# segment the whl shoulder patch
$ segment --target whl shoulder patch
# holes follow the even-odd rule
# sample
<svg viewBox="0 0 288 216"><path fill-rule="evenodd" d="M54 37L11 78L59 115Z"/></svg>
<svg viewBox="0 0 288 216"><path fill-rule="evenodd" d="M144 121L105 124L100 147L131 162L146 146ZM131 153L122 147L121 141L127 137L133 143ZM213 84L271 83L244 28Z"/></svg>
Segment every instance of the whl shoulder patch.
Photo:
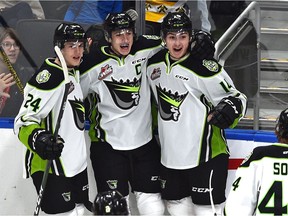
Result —
<svg viewBox="0 0 288 216"><path fill-rule="evenodd" d="M36 79L37 83L41 84L42 83L46 83L49 79L51 75L48 70L44 70L40 72L39 72L37 76L36 75Z"/></svg>
<svg viewBox="0 0 288 216"><path fill-rule="evenodd" d="M214 72L218 72L219 70L219 65L217 64L218 63L212 60L208 60L204 59L202 63L204 67L205 67L210 71Z"/></svg>

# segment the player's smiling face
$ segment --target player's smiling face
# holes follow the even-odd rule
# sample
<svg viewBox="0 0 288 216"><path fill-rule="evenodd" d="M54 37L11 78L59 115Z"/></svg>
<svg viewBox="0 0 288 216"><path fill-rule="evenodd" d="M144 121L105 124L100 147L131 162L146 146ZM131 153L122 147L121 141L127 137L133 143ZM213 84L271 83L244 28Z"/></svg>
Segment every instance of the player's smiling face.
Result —
<svg viewBox="0 0 288 216"><path fill-rule="evenodd" d="M165 39L166 45L169 51L171 58L177 60L183 57L187 52L189 47L190 41L189 33L187 32L169 32L166 37Z"/></svg>
<svg viewBox="0 0 288 216"><path fill-rule="evenodd" d="M134 34L132 30L133 29L120 29L122 30L118 30L112 31L111 36L111 47L114 52L118 55L125 56L129 54L130 53L133 42L133 38Z"/></svg>
<svg viewBox="0 0 288 216"><path fill-rule="evenodd" d="M77 42L66 42L63 49L61 50L65 59L67 66L68 67L72 68L73 67L79 66L81 62L82 56L83 58L84 48L84 44L85 43L76 41Z"/></svg>

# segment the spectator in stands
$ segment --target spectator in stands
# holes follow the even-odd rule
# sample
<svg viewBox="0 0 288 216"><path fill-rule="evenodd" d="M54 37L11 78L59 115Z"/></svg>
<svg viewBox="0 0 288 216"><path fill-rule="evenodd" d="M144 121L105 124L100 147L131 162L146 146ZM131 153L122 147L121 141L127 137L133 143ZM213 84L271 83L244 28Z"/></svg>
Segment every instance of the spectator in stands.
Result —
<svg viewBox="0 0 288 216"><path fill-rule="evenodd" d="M287 203L288 199L287 195L288 183L287 179L288 169L288 159L287 155L288 151L288 108L287 108L281 112L277 120L275 131L278 143L267 146L256 147L249 156L242 163L236 172L235 180L231 186L231 189L226 202L225 209L225 214L234 216L241 215L287 215Z"/></svg>
<svg viewBox="0 0 288 216"><path fill-rule="evenodd" d="M0 106L1 108L1 104L3 101L5 99L1 97L5 97L9 98L11 96L4 90L11 86L15 84L15 81L13 81L13 77L12 74L8 73L10 74L1 73L0 76Z"/></svg>
<svg viewBox="0 0 288 216"><path fill-rule="evenodd" d="M90 0L78 1L74 0L68 8L68 9L64 17L65 22L66 21L75 22L81 24L87 24L102 25L107 15L112 12L121 12L123 8L123 5L122 0L99 1L88 1Z"/></svg>
<svg viewBox="0 0 288 216"><path fill-rule="evenodd" d="M184 0L176 1L164 1L150 0L146 0L145 6L146 12L145 18L146 22L146 34L151 34L160 35L161 24L165 15L169 12L184 12L191 18L194 28L195 29L202 30L210 33L211 27L208 17L209 14L207 5L206 0L188 1Z"/></svg>
<svg viewBox="0 0 288 216"><path fill-rule="evenodd" d="M210 1L210 5L209 9L211 17L211 21L212 19L214 23L214 28L212 33L215 39L217 39L221 37L221 36L231 25L245 9L249 3L249 1L241 0L239 1Z"/></svg>
<svg viewBox="0 0 288 216"><path fill-rule="evenodd" d="M25 68L17 63L21 50L21 45L16 33L12 28L8 28L0 27L0 44L2 48L9 60L21 82L21 84L14 85L7 89L6 90L11 97L7 99L1 106L0 113L0 117L15 117L18 112L20 107L23 100L23 96L21 92L21 87L18 85L23 85L27 82L34 72L34 69ZM8 74L10 71L2 55L0 55L0 73Z"/></svg>
<svg viewBox="0 0 288 216"><path fill-rule="evenodd" d="M202 30L210 33L211 29L211 24L209 18L209 11L208 2L205 0L199 0L195 1L187 1L186 3L189 9L190 13L190 18L192 22L194 27L192 28Z"/></svg>
<svg viewBox="0 0 288 216"><path fill-rule="evenodd" d="M45 19L44 11L43 10L42 6L39 1L36 0L32 1L26 1L22 0L16 1L15 1L4 0L0 1L0 23L5 27L11 27L15 29L18 21L22 19Z"/></svg>

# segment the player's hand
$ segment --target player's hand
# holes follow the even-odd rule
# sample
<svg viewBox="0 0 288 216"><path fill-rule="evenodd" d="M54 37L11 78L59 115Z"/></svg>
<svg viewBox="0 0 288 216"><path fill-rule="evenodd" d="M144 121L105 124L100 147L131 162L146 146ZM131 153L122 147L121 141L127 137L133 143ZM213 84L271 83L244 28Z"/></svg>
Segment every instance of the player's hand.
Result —
<svg viewBox="0 0 288 216"><path fill-rule="evenodd" d="M136 10L132 9L128 9L126 12L126 14L128 14L133 21L136 21L138 17L138 14Z"/></svg>
<svg viewBox="0 0 288 216"><path fill-rule="evenodd" d="M30 146L32 150L36 152L43 160L52 160L56 159L60 157L64 146L64 144L63 146L64 141L58 134L57 140L55 140L54 135L48 131L44 130L39 130L39 129L35 131L34 130Z"/></svg>
<svg viewBox="0 0 288 216"><path fill-rule="evenodd" d="M236 108L241 106L241 102L240 99L233 97L229 96L228 98L225 98L220 101L219 104L210 111L207 119L208 123L209 123L223 129L227 128L231 126L237 117L238 118L240 115L240 111Z"/></svg>
<svg viewBox="0 0 288 216"><path fill-rule="evenodd" d="M214 40L210 34L204 31L200 30L193 32L193 40L191 46L191 52L193 56L199 59L210 59L214 57L215 49L215 44Z"/></svg>

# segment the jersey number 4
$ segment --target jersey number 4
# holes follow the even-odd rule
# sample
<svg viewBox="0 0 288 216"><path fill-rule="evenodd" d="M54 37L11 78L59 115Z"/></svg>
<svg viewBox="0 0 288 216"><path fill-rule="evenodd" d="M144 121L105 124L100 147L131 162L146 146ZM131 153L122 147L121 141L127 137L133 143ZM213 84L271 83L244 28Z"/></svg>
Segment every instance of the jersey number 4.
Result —
<svg viewBox="0 0 288 216"><path fill-rule="evenodd" d="M283 214L287 214L287 204L286 206L282 206L283 200L283 189L282 182L280 181L274 181L272 185L269 189L265 196L262 200L260 204L258 206L259 211L264 214L267 213L273 214L279 216L280 216ZM241 176L234 181L232 185L234 192L239 186L239 182L240 184ZM270 201L273 197L273 201L271 203ZM271 204L274 203L274 206Z"/></svg>
<svg viewBox="0 0 288 216"><path fill-rule="evenodd" d="M282 182L280 181L274 181L274 182L261 202L258 206L259 211L262 213L272 213L275 215L279 215L286 214L287 212L287 204L286 206L282 206L283 192ZM269 201L272 198L274 198L274 206L269 207L268 205Z"/></svg>

